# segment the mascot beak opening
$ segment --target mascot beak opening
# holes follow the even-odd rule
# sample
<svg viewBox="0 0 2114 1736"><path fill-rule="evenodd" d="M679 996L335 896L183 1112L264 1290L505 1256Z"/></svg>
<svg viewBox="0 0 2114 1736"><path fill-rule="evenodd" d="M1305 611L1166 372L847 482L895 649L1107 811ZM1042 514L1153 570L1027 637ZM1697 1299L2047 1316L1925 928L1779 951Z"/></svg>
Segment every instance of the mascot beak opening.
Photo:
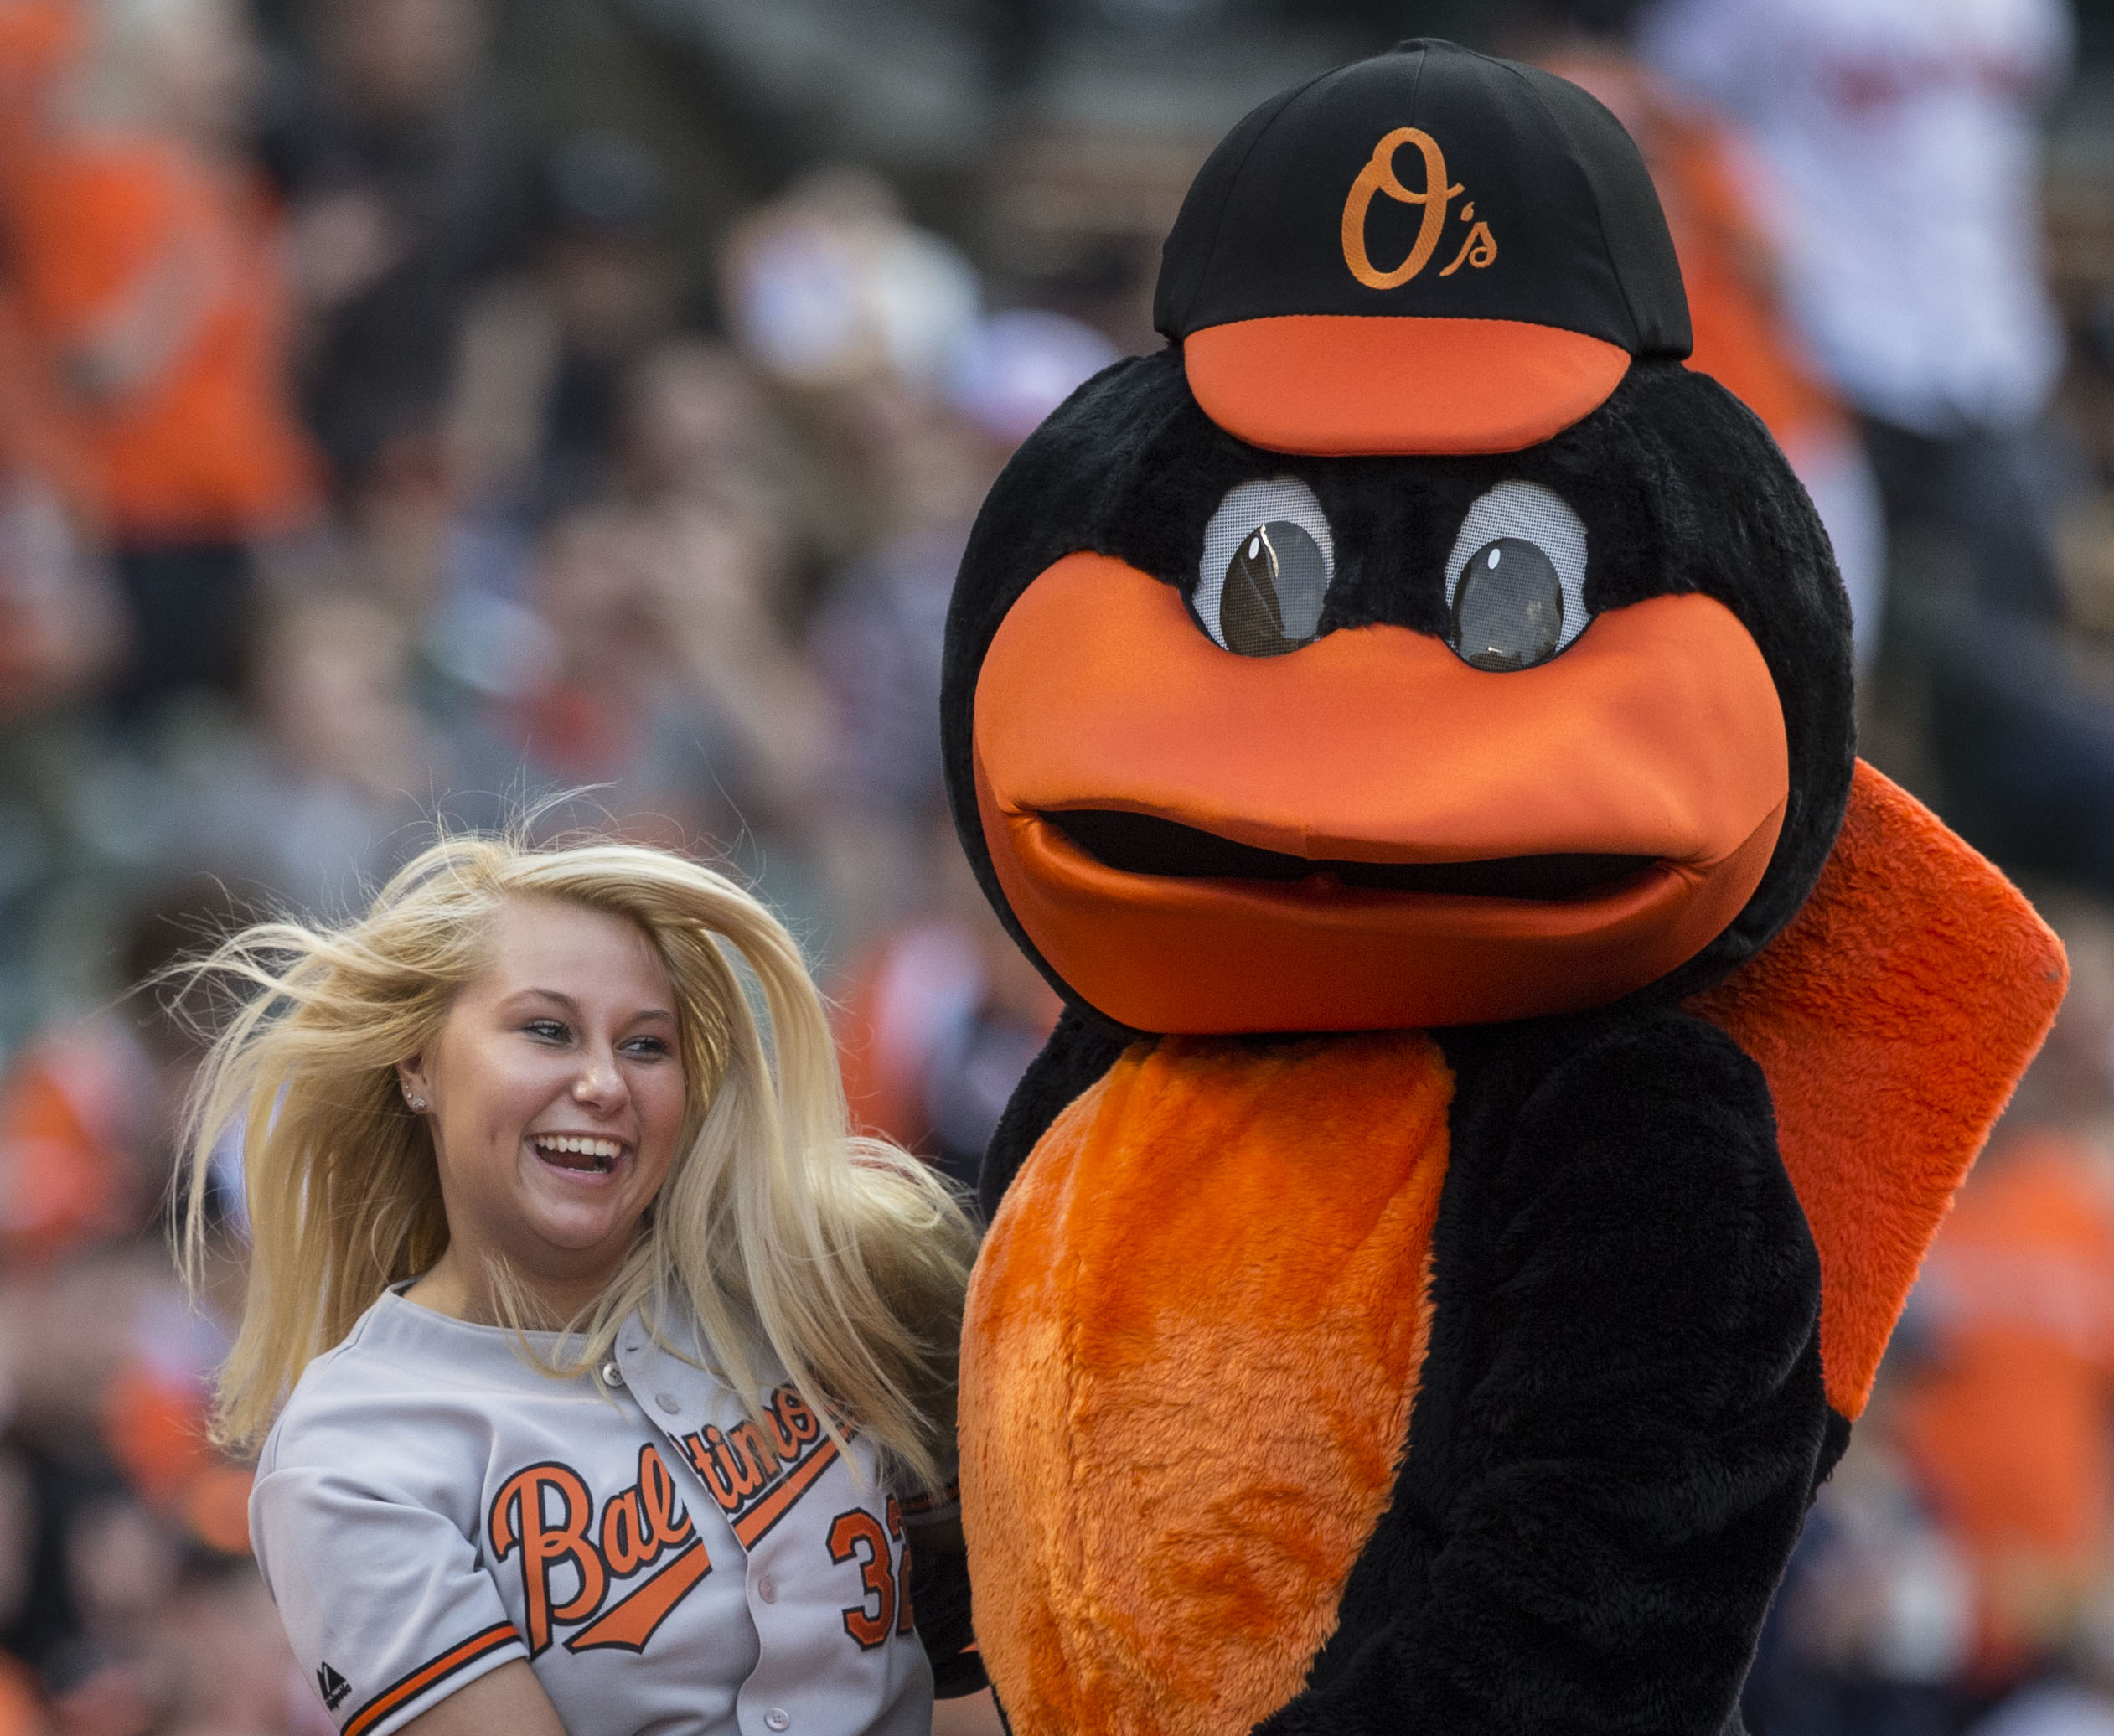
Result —
<svg viewBox="0 0 2114 1736"><path fill-rule="evenodd" d="M1135 1028L1172 1033L1381 1029L1511 1020L1602 1005L1654 981L1705 947L1740 910L1765 875L1783 821L1789 787L1786 730L1774 683L1755 641L1724 606L1701 595L1662 596L1600 615L1565 652L1536 669L1503 673L1473 669L1437 638L1388 625L1337 631L1288 656L1253 659L1220 649L1197 628L1176 590L1115 559L1079 553L1047 568L1009 612L987 651L976 687L973 760L979 814L1000 886L1030 939L1065 983L1104 1015Z"/></svg>

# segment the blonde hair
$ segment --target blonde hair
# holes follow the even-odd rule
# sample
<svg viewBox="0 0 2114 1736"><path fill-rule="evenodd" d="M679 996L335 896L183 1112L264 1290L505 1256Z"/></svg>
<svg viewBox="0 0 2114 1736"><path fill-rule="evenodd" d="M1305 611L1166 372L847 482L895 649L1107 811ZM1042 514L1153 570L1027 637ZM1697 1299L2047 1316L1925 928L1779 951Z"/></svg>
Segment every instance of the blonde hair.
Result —
<svg viewBox="0 0 2114 1736"><path fill-rule="evenodd" d="M210 1049L192 1098L184 1247L194 1277L206 1264L208 1173L215 1140L240 1124L251 1243L241 1325L219 1377L216 1439L254 1447L308 1361L338 1343L387 1287L428 1269L449 1242L427 1128L403 1103L395 1067L437 1038L457 988L484 967L489 917L508 900L554 898L628 920L645 934L674 984L688 1102L679 1155L633 1249L599 1299L571 1323L550 1372L573 1375L599 1366L632 1310L672 1350L655 1310L669 1297L687 1300L700 1324L700 1349L755 1414L761 1403L758 1363L773 1355L818 1418L845 1419L928 1488L951 1455L954 1363L973 1233L946 1185L907 1153L852 1135L824 1009L793 938L762 905L721 875L665 852L607 841L549 850L483 835L443 838L393 877L363 917L333 929L282 920L246 928L189 971L235 991L234 1010ZM746 964L766 1018L757 1015L731 953Z"/></svg>

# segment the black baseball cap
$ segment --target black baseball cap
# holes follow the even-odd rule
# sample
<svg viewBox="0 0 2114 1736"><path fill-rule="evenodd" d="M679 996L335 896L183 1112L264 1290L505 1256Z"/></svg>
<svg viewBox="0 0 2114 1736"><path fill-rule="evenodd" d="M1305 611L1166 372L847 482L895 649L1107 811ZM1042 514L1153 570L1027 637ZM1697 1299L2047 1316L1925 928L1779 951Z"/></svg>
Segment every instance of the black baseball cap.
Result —
<svg viewBox="0 0 2114 1736"><path fill-rule="evenodd" d="M1545 440L1604 402L1637 357L1687 357L1693 342L1678 262L1647 170L1627 132L1597 100L1554 74L1425 39L1317 77L1263 104L1237 125L1203 166L1166 242L1154 307L1156 328L1181 345L1191 390L1215 423L1266 449L1315 454L1490 452L1516 450Z"/></svg>

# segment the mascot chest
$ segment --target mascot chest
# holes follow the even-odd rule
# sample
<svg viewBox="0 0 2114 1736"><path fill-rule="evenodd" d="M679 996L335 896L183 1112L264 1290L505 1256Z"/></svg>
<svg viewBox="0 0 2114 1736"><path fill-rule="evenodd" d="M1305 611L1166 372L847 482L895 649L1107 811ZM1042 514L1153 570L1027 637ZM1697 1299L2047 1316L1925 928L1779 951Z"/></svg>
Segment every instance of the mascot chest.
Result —
<svg viewBox="0 0 2114 1736"><path fill-rule="evenodd" d="M1243 1731L1295 1695L1334 1624L1341 1584L1388 1502L1428 1338L1429 1246L1447 1164L1451 1074L1428 1036L1404 1031L1281 1045L1171 1038L1135 1047L1054 1123L1015 1181L987 1237L971 1289L963 1351L963 1488L979 1639L1021 1736L1083 1728L1171 1736Z"/></svg>

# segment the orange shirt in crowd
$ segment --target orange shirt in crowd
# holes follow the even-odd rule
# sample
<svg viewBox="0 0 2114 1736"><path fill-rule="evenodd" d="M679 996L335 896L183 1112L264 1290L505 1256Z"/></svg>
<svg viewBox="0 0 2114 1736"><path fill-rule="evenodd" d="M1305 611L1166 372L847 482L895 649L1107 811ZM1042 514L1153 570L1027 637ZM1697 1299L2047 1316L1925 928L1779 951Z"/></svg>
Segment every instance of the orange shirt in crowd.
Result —
<svg viewBox="0 0 2114 1736"><path fill-rule="evenodd" d="M1631 60L1611 54L1582 54L1553 59L1549 69L1585 88L1615 114L1640 147L1665 212L1686 289L1694 338L1689 366L1717 380L1762 418L1780 446L1790 452L1817 438L1838 438L1845 421L1837 403L1802 360L1776 306L1770 265L1774 251L1739 183L1732 133L1708 112L1670 91Z"/></svg>
<svg viewBox="0 0 2114 1736"><path fill-rule="evenodd" d="M0 178L0 206L18 314L69 396L106 525L119 543L238 540L300 526L317 509L317 462L295 420L285 385L287 308L271 210L256 182L173 141L142 135L83 133L39 138Z"/></svg>
<svg viewBox="0 0 2114 1736"><path fill-rule="evenodd" d="M1929 1333L1929 1353L1910 1369L1896 1400L1895 1436L1939 1516L1974 1561L1982 1591L1981 1666L1998 1677L2030 1661L2038 1629L2087 1587L2102 1567L2114 1519L2114 1175L2097 1155L2055 1131L2034 1130L2008 1140L1964 1189L1932 1248L1917 1291L1915 1315Z"/></svg>
<svg viewBox="0 0 2114 1736"><path fill-rule="evenodd" d="M932 1133L925 1098L928 1075L938 1033L947 1022L972 1009L984 993L985 973L973 935L943 917L906 923L889 931L857 960L847 984L834 1002L834 1018L842 1077L855 1127L915 1150L923 1149Z"/></svg>
<svg viewBox="0 0 2114 1736"><path fill-rule="evenodd" d="M154 1108L151 1067L137 1044L113 1020L105 1018L47 1030L21 1047L0 1075L0 1261L8 1264L59 1259L137 1225L145 1185L136 1155Z"/></svg>
<svg viewBox="0 0 2114 1736"><path fill-rule="evenodd" d="M44 1736L52 1729L34 1675L28 1667L10 1656L0 1653L0 1736Z"/></svg>

